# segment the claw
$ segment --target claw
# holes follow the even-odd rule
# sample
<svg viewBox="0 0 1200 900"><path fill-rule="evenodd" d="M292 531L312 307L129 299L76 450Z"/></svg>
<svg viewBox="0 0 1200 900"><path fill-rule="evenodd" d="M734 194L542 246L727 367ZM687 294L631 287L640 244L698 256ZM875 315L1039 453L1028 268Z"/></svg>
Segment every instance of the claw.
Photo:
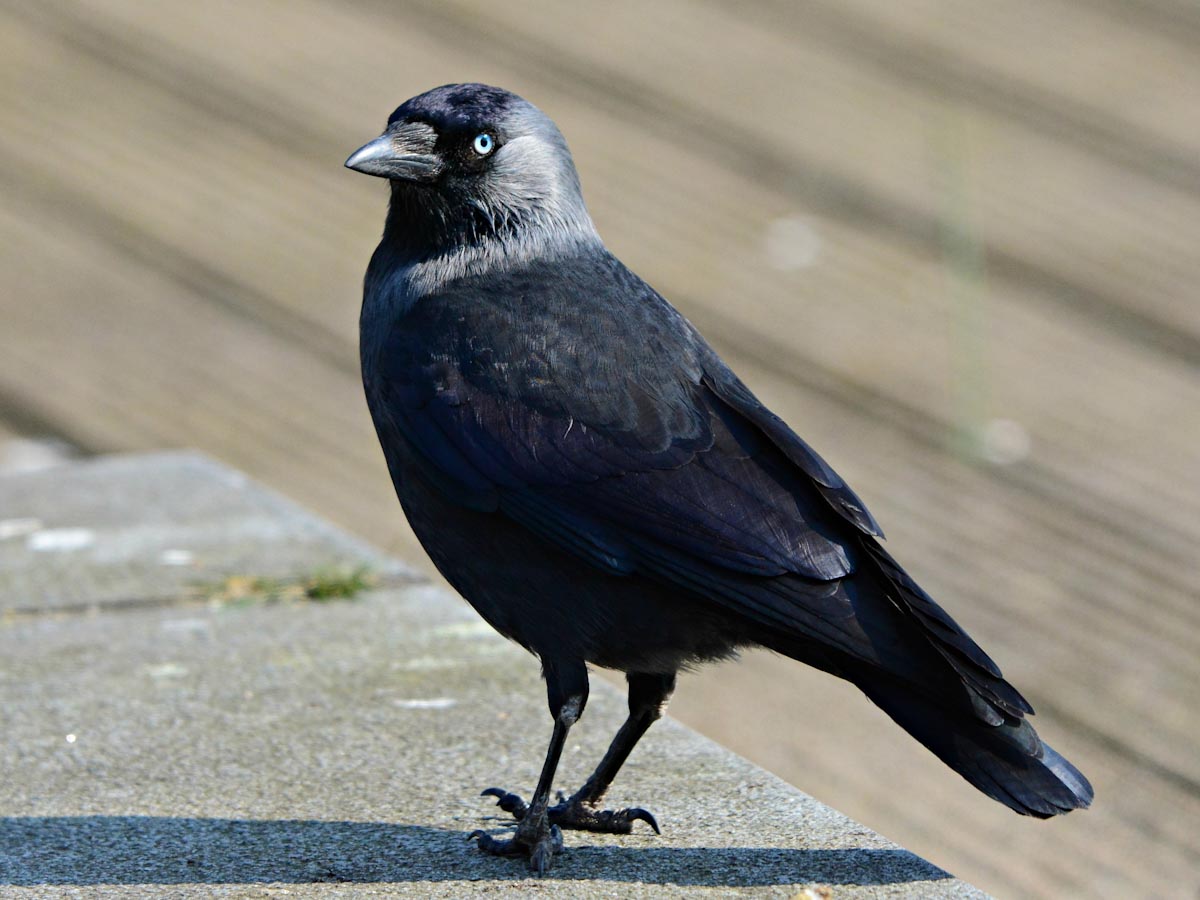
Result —
<svg viewBox="0 0 1200 900"><path fill-rule="evenodd" d="M642 808L632 808L624 811L625 815L631 823L636 820L640 820L649 824L656 834L661 835L661 830L654 816L648 811Z"/></svg>
<svg viewBox="0 0 1200 900"><path fill-rule="evenodd" d="M482 831L475 831L472 836L477 836L477 845L480 850L493 855L504 856L518 855L519 851L514 840L499 840Z"/></svg>
<svg viewBox="0 0 1200 900"><path fill-rule="evenodd" d="M563 849L563 843L561 831L556 825L551 827L546 837L537 841L532 850L529 863L530 867L539 877L544 875L549 870L551 862L555 853Z"/></svg>
<svg viewBox="0 0 1200 900"><path fill-rule="evenodd" d="M510 813L519 821L524 818L528 810L528 806L520 796L495 787L491 787L482 791L481 796L492 796L497 798L497 805L505 811Z"/></svg>
<svg viewBox="0 0 1200 900"><path fill-rule="evenodd" d="M561 828L573 828L587 832L599 832L607 834L631 834L634 829L634 822L644 822L658 834L663 834L658 821L650 811L634 805L630 809L600 810L594 808L592 800L583 800L579 793L574 797L566 797L563 791L558 791L558 803L545 811L552 825ZM529 816L529 804L515 794L498 787L488 787L480 796L496 798L496 805L520 822L527 821ZM558 835L558 846L562 848L562 835ZM501 842L493 841L494 846L500 846ZM485 845L480 838L480 847ZM493 853L504 851L492 850Z"/></svg>
<svg viewBox="0 0 1200 900"><path fill-rule="evenodd" d="M522 855L525 851L517 840L502 840L495 838L483 830L475 830L467 838L477 840L479 849L494 855L509 856Z"/></svg>
<svg viewBox="0 0 1200 900"><path fill-rule="evenodd" d="M480 851L499 856L528 856L530 869L539 876L545 875L550 868L554 855L564 848L561 830L554 825L548 828L533 835L522 834L520 826L516 835L510 840L496 839L483 830L475 830L467 838L477 840Z"/></svg>

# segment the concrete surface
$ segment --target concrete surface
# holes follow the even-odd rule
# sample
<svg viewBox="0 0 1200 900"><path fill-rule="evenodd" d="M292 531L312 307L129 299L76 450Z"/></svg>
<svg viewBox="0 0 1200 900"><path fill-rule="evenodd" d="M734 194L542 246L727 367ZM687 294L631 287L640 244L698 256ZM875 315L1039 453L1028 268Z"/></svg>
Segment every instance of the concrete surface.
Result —
<svg viewBox="0 0 1200 900"><path fill-rule="evenodd" d="M415 580L418 576L365 543L311 515L299 515L291 502L249 483L245 475L191 454L109 457L100 466L87 464L59 466L35 476L4 479L0 509L0 615L7 613L169 603L235 576L272 578L366 565L389 580Z"/></svg>
<svg viewBox="0 0 1200 900"><path fill-rule="evenodd" d="M611 800L653 809L665 833L614 837L572 833L549 878L533 881L521 863L484 856L464 837L471 829L506 827L479 790L492 784L527 793L536 778L550 726L534 660L490 631L462 601L435 587L410 581L401 567L243 477L197 456L177 453L103 459L0 480L0 787L0 896L497 896L864 896L979 897L983 894L674 721L655 726L618 780ZM265 574L286 583L329 564L364 564L382 575L381 586L350 599L321 602L204 595L194 587ZM622 718L624 700L611 686L596 681L591 702L564 755L559 782L568 790L580 784Z"/></svg>

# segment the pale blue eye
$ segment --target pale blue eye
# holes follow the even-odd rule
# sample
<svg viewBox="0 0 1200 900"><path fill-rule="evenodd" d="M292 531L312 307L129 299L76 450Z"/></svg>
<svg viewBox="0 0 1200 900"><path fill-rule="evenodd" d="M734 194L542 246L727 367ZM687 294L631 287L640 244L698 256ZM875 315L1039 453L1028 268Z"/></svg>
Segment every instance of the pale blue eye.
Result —
<svg viewBox="0 0 1200 900"><path fill-rule="evenodd" d="M473 143L473 149L479 156L488 156L495 148L495 140L493 136L483 132L475 137Z"/></svg>

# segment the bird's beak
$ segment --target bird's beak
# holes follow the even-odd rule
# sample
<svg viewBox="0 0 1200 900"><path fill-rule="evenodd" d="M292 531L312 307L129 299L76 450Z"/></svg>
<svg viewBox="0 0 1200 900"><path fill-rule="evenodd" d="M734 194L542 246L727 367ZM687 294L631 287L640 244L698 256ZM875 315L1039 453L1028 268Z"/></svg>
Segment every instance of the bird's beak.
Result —
<svg viewBox="0 0 1200 900"><path fill-rule="evenodd" d="M443 165L442 160L433 151L437 137L433 128L425 123L411 122L391 127L384 134L355 151L345 162L346 167L363 173L380 177L420 182L432 182L440 175Z"/></svg>

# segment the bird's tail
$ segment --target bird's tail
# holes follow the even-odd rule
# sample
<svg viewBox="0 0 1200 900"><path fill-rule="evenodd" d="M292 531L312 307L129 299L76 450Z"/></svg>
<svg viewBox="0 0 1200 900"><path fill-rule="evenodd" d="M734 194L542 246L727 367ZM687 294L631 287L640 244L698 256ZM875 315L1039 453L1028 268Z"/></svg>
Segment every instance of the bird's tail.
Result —
<svg viewBox="0 0 1200 900"><path fill-rule="evenodd" d="M970 715L943 709L906 686L874 673L852 680L877 705L897 723L980 791L1021 814L1045 819L1089 806L1094 795L1091 785L1075 767L1040 739L1033 727L1023 718L1005 714L1003 723L992 725Z"/></svg>
<svg viewBox="0 0 1200 900"><path fill-rule="evenodd" d="M869 643L845 644L851 652L831 652L830 646L774 633L762 641L769 647L851 681L898 724L976 788L1020 814L1046 818L1089 806L1094 792L1084 775L1041 740L1025 717L1033 708L1004 678L997 664L876 543L867 545L869 556L854 575L838 585Z"/></svg>

